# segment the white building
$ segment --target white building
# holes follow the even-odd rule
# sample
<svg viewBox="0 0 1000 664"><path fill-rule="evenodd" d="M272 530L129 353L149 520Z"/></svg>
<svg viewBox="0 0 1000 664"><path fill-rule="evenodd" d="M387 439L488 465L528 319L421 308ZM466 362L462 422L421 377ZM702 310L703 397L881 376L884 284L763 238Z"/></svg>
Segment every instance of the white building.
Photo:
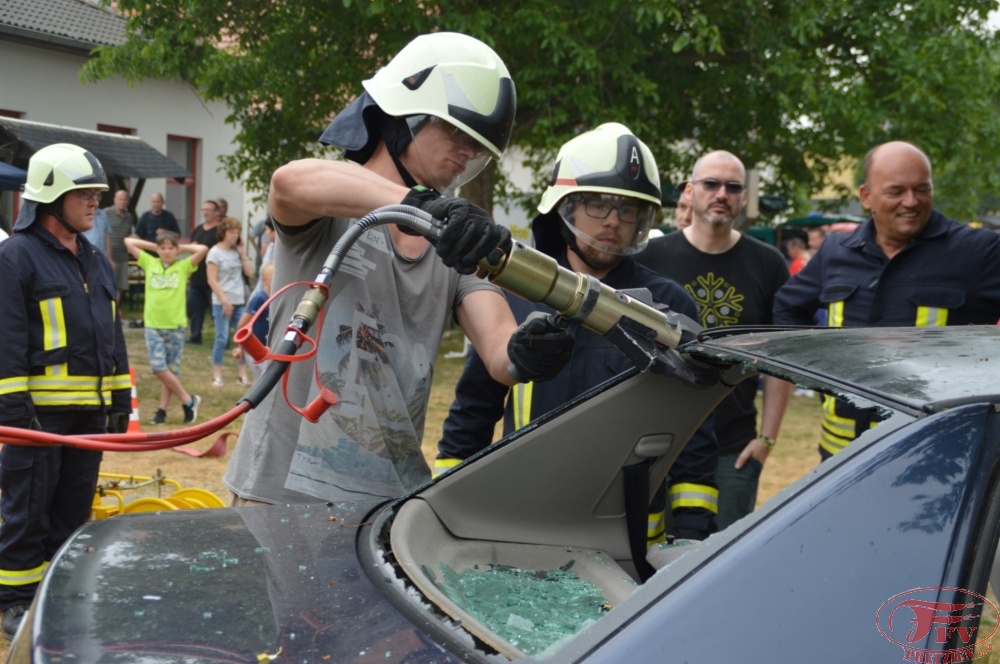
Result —
<svg viewBox="0 0 1000 664"><path fill-rule="evenodd" d="M80 72L95 46L120 44L125 38L124 19L110 11L81 0L0 0L0 101L0 116L76 130L99 131L135 136L179 165L188 176L179 182L161 177L146 180L134 205L136 216L149 209L149 196L156 191L165 194L166 206L177 218L186 235L200 222L200 201L225 197L229 204L229 214L246 222L259 218L263 212L252 208L247 194L240 182L233 182L219 170L218 156L234 152L235 128L225 123L227 108L220 102L205 103L189 85L180 82L146 79L130 87L121 79L88 84L81 83ZM19 156L8 134L0 136L0 161L26 168L23 145ZM18 205L16 193L7 191L0 196L0 210L11 221ZM140 180L133 176L125 181L130 191L134 191ZM110 197L101 204L110 205Z"/></svg>

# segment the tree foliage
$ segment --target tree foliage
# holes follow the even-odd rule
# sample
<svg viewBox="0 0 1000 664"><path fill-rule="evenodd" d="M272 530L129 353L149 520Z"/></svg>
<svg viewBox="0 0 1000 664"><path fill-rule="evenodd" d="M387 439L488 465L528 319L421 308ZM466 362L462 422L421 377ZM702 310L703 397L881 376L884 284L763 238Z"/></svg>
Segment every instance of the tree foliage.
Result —
<svg viewBox="0 0 1000 664"><path fill-rule="evenodd" d="M261 190L277 165L316 151L315 138L332 116L361 90L360 83L418 33L448 29L474 35L493 46L508 64L517 85L519 104L514 138L540 170L560 144L579 131L609 120L623 122L652 147L666 179L682 179L701 151L725 147L764 171L771 193L795 194L827 183L831 168L847 157L859 159L876 143L896 138L914 141L926 150L934 163L939 207L956 216L974 215L983 195L1000 185L1000 128L994 118L1000 101L1000 64L994 54L998 38L984 23L998 0L925 0L910 4L887 0L616 0L513 0L499 4L472 0L286 0L116 0L128 17L128 43L102 50L83 70L88 80L120 75L131 81L151 76L188 80L207 99L224 101L239 132L234 152L221 158L227 174Z"/></svg>

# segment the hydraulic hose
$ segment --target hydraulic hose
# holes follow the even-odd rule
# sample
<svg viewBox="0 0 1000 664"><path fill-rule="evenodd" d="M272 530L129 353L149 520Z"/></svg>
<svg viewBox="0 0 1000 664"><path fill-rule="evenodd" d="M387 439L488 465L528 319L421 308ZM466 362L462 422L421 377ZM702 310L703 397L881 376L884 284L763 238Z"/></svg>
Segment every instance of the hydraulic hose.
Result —
<svg viewBox="0 0 1000 664"><path fill-rule="evenodd" d="M439 240L443 224L418 208L394 204L374 210L352 225L336 244L296 308L277 347L271 352L254 337L248 325L238 331L235 340L257 361L270 360L261 376L230 411L202 424L178 430L147 434L58 435L33 430L0 426L0 439L7 443L34 445L60 444L87 449L114 451L144 451L180 446L203 438L219 430L258 405L282 380L292 362L308 359L315 351L316 343L307 334L320 318L328 297L329 286L354 242L365 232L375 226L392 223L428 238L433 244ZM652 330L658 343L669 348L677 347L683 331L662 312L603 284L594 277L575 273L559 266L554 259L520 242L514 242L510 251L496 265L482 259L477 274L504 289L527 300L546 304L568 320L603 336L607 335L624 319L632 320ZM314 422L337 399L331 390L321 387L319 398L297 411ZM304 356L298 352L306 341L315 347ZM272 301L283 289L267 300Z"/></svg>

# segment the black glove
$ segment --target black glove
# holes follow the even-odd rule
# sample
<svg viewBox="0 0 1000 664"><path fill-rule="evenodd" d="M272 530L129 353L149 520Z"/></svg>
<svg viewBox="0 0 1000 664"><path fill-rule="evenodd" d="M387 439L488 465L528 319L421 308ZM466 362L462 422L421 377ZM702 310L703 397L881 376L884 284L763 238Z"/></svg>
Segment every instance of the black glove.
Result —
<svg viewBox="0 0 1000 664"><path fill-rule="evenodd" d="M485 258L492 265L499 264L504 253L509 253L513 243L508 228L494 223L486 211L461 198L433 197L428 195L426 190L415 188L403 199L402 204L417 206L431 215L443 227L437 240L431 240L445 265L454 268L461 274L471 274L475 272L479 261Z"/></svg>
<svg viewBox="0 0 1000 664"><path fill-rule="evenodd" d="M116 412L107 414L107 432L113 434L127 433L130 416L129 413Z"/></svg>
<svg viewBox="0 0 1000 664"><path fill-rule="evenodd" d="M415 207L424 211L424 206L437 199L441 199L441 195L436 191L422 186L418 186L410 189L400 204ZM413 236L420 236L421 234L416 230L403 225L398 225L399 230L405 234Z"/></svg>
<svg viewBox="0 0 1000 664"><path fill-rule="evenodd" d="M511 364L509 371L512 377L519 382L546 381L555 377L570 360L575 339L566 320L556 314L545 315L540 312L535 312L517 328L510 338L507 349Z"/></svg>

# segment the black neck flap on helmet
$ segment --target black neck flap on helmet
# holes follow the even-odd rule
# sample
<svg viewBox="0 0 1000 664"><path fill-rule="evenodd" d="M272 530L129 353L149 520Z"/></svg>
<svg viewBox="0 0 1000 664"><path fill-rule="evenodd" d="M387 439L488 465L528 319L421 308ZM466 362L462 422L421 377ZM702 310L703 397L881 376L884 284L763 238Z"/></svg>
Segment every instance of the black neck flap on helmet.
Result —
<svg viewBox="0 0 1000 664"><path fill-rule="evenodd" d="M384 142L403 181L409 187L416 186L416 182L400 161L400 156L413 138L405 119L389 116L380 107L366 90L346 108L337 114L321 135L319 141L323 144L342 148L342 155L349 160L362 165L371 159L380 140Z"/></svg>

